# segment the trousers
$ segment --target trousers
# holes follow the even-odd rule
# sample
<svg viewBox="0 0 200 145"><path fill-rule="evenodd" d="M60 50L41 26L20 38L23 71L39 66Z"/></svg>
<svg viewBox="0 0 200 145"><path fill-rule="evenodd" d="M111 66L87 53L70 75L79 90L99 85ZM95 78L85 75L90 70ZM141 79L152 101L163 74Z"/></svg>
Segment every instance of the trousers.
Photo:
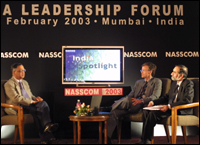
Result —
<svg viewBox="0 0 200 145"><path fill-rule="evenodd" d="M44 129L46 125L50 122L51 122L50 114L50 110L48 104L47 105L46 101L41 101L35 104L31 104L28 106L26 106L22 105L24 113L26 114L27 113L32 115L34 119L34 121L36 125L36 127L39 133L39 135L42 141L46 141L50 138L53 138L53 134L51 133L44 133Z"/></svg>
<svg viewBox="0 0 200 145"><path fill-rule="evenodd" d="M141 139L144 140L150 140L151 142L153 135L153 131L154 127L157 123L158 121L167 117L171 115L171 110L166 110L168 111L164 112L157 110L144 110L143 113L143 126L142 135Z"/></svg>
<svg viewBox="0 0 200 145"><path fill-rule="evenodd" d="M118 121L118 119L119 119L129 113L137 113L143 108L144 104L142 103L136 105L135 106L131 105L130 106L130 107L126 109L123 109L120 105L115 109L111 111L111 115L109 120L108 121L108 129L107 136L111 138L114 131L117 125Z"/></svg>

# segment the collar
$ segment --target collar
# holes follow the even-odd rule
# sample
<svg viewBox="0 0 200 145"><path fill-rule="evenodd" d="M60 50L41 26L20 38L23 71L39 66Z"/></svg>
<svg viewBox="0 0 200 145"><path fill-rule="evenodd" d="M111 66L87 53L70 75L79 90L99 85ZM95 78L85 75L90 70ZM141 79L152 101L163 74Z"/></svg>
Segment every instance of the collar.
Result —
<svg viewBox="0 0 200 145"><path fill-rule="evenodd" d="M179 81L181 82L177 83L178 86L180 86L183 81Z"/></svg>
<svg viewBox="0 0 200 145"><path fill-rule="evenodd" d="M13 75L14 80L19 83L20 82L22 82L22 78L21 80L16 79Z"/></svg>
<svg viewBox="0 0 200 145"><path fill-rule="evenodd" d="M150 78L150 79L146 81L144 78L145 83L146 82L149 82L153 77Z"/></svg>

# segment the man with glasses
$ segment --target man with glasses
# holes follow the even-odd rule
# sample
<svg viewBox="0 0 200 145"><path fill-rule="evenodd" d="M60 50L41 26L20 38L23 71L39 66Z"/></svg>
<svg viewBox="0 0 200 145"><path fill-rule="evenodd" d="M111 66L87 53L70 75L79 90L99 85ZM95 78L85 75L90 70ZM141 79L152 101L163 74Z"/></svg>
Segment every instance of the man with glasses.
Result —
<svg viewBox="0 0 200 145"><path fill-rule="evenodd" d="M107 135L108 135L107 141L111 144L111 138L114 130L117 124L119 118L120 118L129 113L137 113L141 111L145 104L147 104L151 101L160 97L161 93L162 85L162 81L159 79L154 77L156 70L157 66L154 64L150 62L147 62L142 65L142 69L140 70L141 74L141 78L144 78L137 81L136 82L133 89L132 90L127 96L122 98L119 100L115 101L115 102L112 106L112 111L111 109L112 114L109 120L108 121L108 131Z"/></svg>
<svg viewBox="0 0 200 145"><path fill-rule="evenodd" d="M15 105L19 105L23 107L23 109L24 113L28 113L32 114L35 123L41 139L41 143L44 144L50 143L54 140L56 140L53 135L52 132L53 132L58 129L58 124L56 123L52 123L50 117L50 110L48 104L40 97L35 97L32 93L28 83L26 80L24 80L26 70L22 64L20 63L14 63L11 67L12 74L12 78L7 81L4 86L6 95L7 95L6 99L6 103ZM12 114L16 115L17 113L18 112L14 109L10 108L5 108L5 112L8 114Z"/></svg>

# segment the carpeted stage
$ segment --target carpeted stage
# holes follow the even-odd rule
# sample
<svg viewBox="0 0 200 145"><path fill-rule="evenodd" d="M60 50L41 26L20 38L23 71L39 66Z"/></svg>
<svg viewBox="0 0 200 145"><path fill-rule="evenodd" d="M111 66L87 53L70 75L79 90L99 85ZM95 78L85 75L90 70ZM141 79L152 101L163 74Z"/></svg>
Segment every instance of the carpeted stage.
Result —
<svg viewBox="0 0 200 145"><path fill-rule="evenodd" d="M164 136L158 137L158 136L154 138L154 144L171 144L167 142L167 138ZM188 144L199 144L199 135L195 136L188 136L187 138ZM40 144L40 139L38 138L25 138L24 144ZM58 139L57 141L53 142L53 144L73 144L73 139ZM123 139L121 140L121 144L134 144L139 141L139 138L133 138L131 139ZM81 139L81 144L98 144L98 139L83 139L85 138ZM10 138L12 139L1 139L1 144L13 144L14 139ZM182 136L178 136L177 139L177 144L184 144L183 138ZM112 139L112 143L114 144L118 144L117 139ZM20 143L18 138L17 144L21 144Z"/></svg>

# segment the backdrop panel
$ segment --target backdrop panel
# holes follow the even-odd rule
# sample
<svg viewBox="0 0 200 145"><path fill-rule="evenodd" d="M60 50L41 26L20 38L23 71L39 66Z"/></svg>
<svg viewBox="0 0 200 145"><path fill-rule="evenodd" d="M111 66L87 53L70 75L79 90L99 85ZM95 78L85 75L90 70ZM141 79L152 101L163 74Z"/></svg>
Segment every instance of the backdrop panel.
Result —
<svg viewBox="0 0 200 145"><path fill-rule="evenodd" d="M41 96L49 103L51 110L54 110L54 100L58 98L54 94L55 87L69 87L66 85L62 85L61 77L62 73L62 46L124 46L125 52L124 58L125 60L125 82L122 86L133 86L136 80L140 79L140 70L143 63L149 61L155 63L157 67L156 77L169 78L173 68L177 64L183 64L187 66L189 70L189 77L199 77L199 1L193 1L124 1L56 1L1 1L1 79L9 79L11 76L10 66L15 62L19 62L23 63L27 71L25 79L30 83L33 94ZM66 107L71 106L67 103L74 104L77 103L69 99L69 100L65 105L59 107ZM51 111L52 119L55 117ZM84 101L85 97L79 98Z"/></svg>

